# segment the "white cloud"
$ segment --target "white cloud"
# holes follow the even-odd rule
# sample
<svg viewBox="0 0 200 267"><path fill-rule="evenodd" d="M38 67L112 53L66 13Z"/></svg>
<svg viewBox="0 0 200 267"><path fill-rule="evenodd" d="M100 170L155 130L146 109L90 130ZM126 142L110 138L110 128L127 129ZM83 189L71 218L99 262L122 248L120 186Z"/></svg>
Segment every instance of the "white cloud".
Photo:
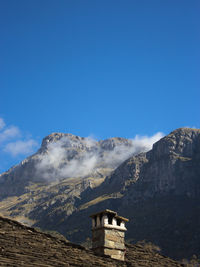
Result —
<svg viewBox="0 0 200 267"><path fill-rule="evenodd" d="M21 134L19 128L15 126L11 126L6 128L4 128L6 129L1 132L0 133L0 143L4 142L10 139L19 137Z"/></svg>
<svg viewBox="0 0 200 267"><path fill-rule="evenodd" d="M133 155L141 152L145 152L151 149L153 144L161 138L163 137L163 134L159 132L152 136L141 136L137 135L134 139L129 140L128 145L123 142L116 142L114 147L110 150L111 149L106 150L101 147L97 142L97 141L91 138L86 138L80 141L81 140L74 139L74 140L67 137L63 137L59 140L54 142L47 145L47 151L44 153L39 155L39 161L36 167L37 167L38 175L48 180L55 180L70 177L83 177L89 175L96 169L96 170L104 164L104 167L115 168L121 164L124 161ZM83 143L85 148L83 150Z"/></svg>
<svg viewBox="0 0 200 267"><path fill-rule="evenodd" d="M117 145L114 149L107 154L106 159L107 164L115 168L116 167L121 163L133 155L143 152L145 152L151 149L153 144L163 137L163 133L159 132L154 135L149 137L150 136L144 136L136 135L136 137L132 139L130 139L131 145L129 146L122 144Z"/></svg>
<svg viewBox="0 0 200 267"><path fill-rule="evenodd" d="M50 180L54 180L69 177L82 177L88 175L93 170L96 165L97 161L97 154L90 151L85 151L79 154L78 158L76 158L76 150L81 148L83 144L87 146L88 149L96 145L96 141L90 138L82 140L82 144L79 140L73 140L73 141L66 137L64 137L59 140L55 142L48 144L48 148L46 153L38 156L40 160L37 165L38 174L44 178Z"/></svg>
<svg viewBox="0 0 200 267"><path fill-rule="evenodd" d="M5 123L3 119L4 118L0 118L0 130L4 128L5 127Z"/></svg>
<svg viewBox="0 0 200 267"><path fill-rule="evenodd" d="M2 156L4 155L2 152L9 154L14 157L20 155L26 155L32 153L37 146L38 146L37 142L29 137L24 135L17 126L7 126L3 119L1 117L0 120L0 151Z"/></svg>
<svg viewBox="0 0 200 267"><path fill-rule="evenodd" d="M87 176L102 167L115 168L128 158L135 154L142 152L145 152L151 149L153 144L164 136L159 132L152 136L141 136L137 135L136 137L125 142L120 139L113 139L108 148L106 148L99 142L90 136L87 138L73 138L73 136L64 137L54 142L49 142L47 145L47 150L43 153L38 155L38 162L36 167L39 175L48 180L55 180L70 177L82 177ZM2 118L0 118L0 150L14 157L21 155L27 155L33 153L38 146L38 144L34 139L23 136L23 134L17 126L7 126ZM107 145L107 140L105 140L104 145Z"/></svg>
<svg viewBox="0 0 200 267"><path fill-rule="evenodd" d="M38 145L38 144L35 140L31 139L30 140L24 141L19 140L17 141L6 144L5 148L4 146L4 151L12 155L12 156L16 156L22 154L22 155L26 155L32 153L34 150Z"/></svg>
<svg viewBox="0 0 200 267"><path fill-rule="evenodd" d="M159 140L164 136L164 134L160 132L157 133L152 136L148 137L149 136L144 136L136 135L136 136L133 140L132 138L133 146L134 146L136 151L135 151L136 153L138 148L144 150L142 151L147 151L151 149L153 144Z"/></svg>

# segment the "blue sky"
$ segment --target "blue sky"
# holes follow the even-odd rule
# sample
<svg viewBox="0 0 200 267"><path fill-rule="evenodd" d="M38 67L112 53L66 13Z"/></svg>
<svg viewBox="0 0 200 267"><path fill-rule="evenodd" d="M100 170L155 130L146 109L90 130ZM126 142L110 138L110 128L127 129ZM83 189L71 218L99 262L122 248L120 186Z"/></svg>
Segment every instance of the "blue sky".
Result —
<svg viewBox="0 0 200 267"><path fill-rule="evenodd" d="M98 140L115 136L131 138L137 134L151 136L158 132L168 133L177 128L185 126L200 128L200 80L199 75L200 63L200 1L170 0L166 1L156 0L127 0L123 1L113 0L64 0L28 0L2 0L0 4L0 133L0 172L4 171L31 153L37 150L43 137L53 132L68 132L82 136L94 135Z"/></svg>

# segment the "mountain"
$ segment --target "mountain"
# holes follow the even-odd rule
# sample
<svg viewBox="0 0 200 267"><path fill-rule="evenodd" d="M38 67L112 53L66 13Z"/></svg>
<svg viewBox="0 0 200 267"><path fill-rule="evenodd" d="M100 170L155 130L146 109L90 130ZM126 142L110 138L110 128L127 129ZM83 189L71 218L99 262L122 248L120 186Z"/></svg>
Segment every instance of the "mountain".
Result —
<svg viewBox="0 0 200 267"><path fill-rule="evenodd" d="M147 148L143 145L134 145L132 140L121 138L113 138L102 140L98 142L91 138L84 138L70 134L54 133L43 139L41 147L36 154L33 155L23 161L18 165L10 169L6 172L0 175L0 198L2 199L9 196L18 196L29 191L30 183L50 184L52 182L58 182L67 178L103 178L116 168L119 164L132 155Z"/></svg>
<svg viewBox="0 0 200 267"><path fill-rule="evenodd" d="M131 140L120 138L111 138L97 142L90 138L84 138L70 134L55 133L44 138L41 147L37 153L21 162L20 164L12 168L6 172L0 175L0 181L1 185L0 190L0 198L2 199L9 196L18 196L28 191L28 187L31 183L38 184L36 183L46 184L52 182L57 182L65 179L66 178L85 178L89 177L98 178L103 178L124 160L130 156L134 151L133 145Z"/></svg>
<svg viewBox="0 0 200 267"><path fill-rule="evenodd" d="M90 236L90 223L89 215L97 211L107 209L115 210L120 214L129 219L127 235L127 240L132 243L142 240L149 241L161 247L162 253L176 259L189 258L194 254L200 255L200 129L181 128L174 131L154 144L152 149L145 153L148 148L134 145L133 141L121 138L113 138L97 142L88 138L83 138L68 134L53 134L45 138L38 152L7 172L0 176L0 193L1 201L0 212L6 216L10 216L18 220L44 229L55 230L66 236L70 241L82 243Z"/></svg>
<svg viewBox="0 0 200 267"><path fill-rule="evenodd" d="M174 267L183 266L183 265L169 258L160 255L156 249L148 244L127 245L126 250L126 258L124 262L118 261L105 256L97 256L90 250L78 245L71 243L29 227L27 227L15 221L0 217L0 266L51 266L58 267L77 266L94 266L115 267L119 266L123 267L130 266L152 266L167 266Z"/></svg>
<svg viewBox="0 0 200 267"><path fill-rule="evenodd" d="M0 202L1 200L0 212L5 215L10 216L24 223L32 224L39 220L30 215L31 212L38 211L37 218L41 215L41 219L44 218L44 214L56 216L65 212L65 217L70 215L76 210L75 201L80 198L80 194L87 189L90 190L102 183L106 176L110 174L117 166L130 156L137 153L148 149L148 145L136 142L136 144L131 140L123 138L113 138L102 140L98 142L91 138L84 138L70 134L54 133L43 139L41 147L36 153L23 161L19 165L15 166L6 172L0 175Z"/></svg>

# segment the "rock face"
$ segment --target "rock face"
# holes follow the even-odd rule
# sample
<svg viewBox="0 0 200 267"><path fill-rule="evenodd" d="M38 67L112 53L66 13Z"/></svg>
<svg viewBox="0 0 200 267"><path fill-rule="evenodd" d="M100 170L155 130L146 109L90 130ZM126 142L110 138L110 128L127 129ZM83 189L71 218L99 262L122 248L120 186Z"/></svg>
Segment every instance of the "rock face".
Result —
<svg viewBox="0 0 200 267"><path fill-rule="evenodd" d="M139 188L141 185L143 189L142 197L149 196L153 196L156 194L160 194L164 195L169 193L173 195L186 195L189 197L198 197L200 192L200 168L199 164L200 156L200 130L182 129L178 129L155 144L152 150L146 153L147 162L141 170L141 176L143 177L138 184Z"/></svg>
<svg viewBox="0 0 200 267"><path fill-rule="evenodd" d="M170 258L164 257L151 247L139 245L132 246L130 245L127 246L127 253L125 262L115 260L108 257L101 257L96 255L90 250L78 245L70 243L37 230L33 228L27 227L14 221L0 217L0 265L3 266L45 266L63 267L72 266L83 266L87 267L94 266L115 267L119 266L123 267L130 266L152 266L183 266Z"/></svg>
<svg viewBox="0 0 200 267"><path fill-rule="evenodd" d="M193 198L200 196L200 130L188 129L183 128L176 130L153 145L153 149L146 153L140 154L134 157L132 157L119 166L105 183L108 182L114 186L115 181L119 181L127 188L129 200L137 201L160 195L187 196Z"/></svg>
<svg viewBox="0 0 200 267"><path fill-rule="evenodd" d="M27 221L33 225L46 229L59 231L71 241L80 243L91 236L89 215L101 210L108 209L114 210L131 220L127 225L127 237L130 242L134 243L140 240L147 240L161 247L163 253L178 259L190 257L194 254L200 255L200 164L200 130L196 129L181 128L174 131L154 144L152 150L134 155L133 153L142 151L142 149L133 149L130 139L114 138L98 142L77 136L61 134L53 134L44 139L40 150L16 167L1 175L0 180L0 194L1 200L0 212L13 217L21 221ZM57 157L51 157L52 150ZM127 147L132 149L125 152ZM54 147L56 141L59 146ZM65 177L66 173L72 175ZM45 177L50 177L50 181Z"/></svg>

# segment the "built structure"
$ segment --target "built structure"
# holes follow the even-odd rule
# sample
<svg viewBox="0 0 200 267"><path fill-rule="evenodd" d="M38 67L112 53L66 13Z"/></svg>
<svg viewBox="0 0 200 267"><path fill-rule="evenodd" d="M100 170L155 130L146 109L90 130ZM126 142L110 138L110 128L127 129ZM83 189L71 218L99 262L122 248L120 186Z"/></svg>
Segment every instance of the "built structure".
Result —
<svg viewBox="0 0 200 267"><path fill-rule="evenodd" d="M112 258L120 260L124 260L125 254L125 242L124 244L125 231L127 230L125 226L125 222L128 222L128 219L121 216L118 216L117 213L111 210L106 209L106 210L93 214L90 216L92 219L92 248L95 253L99 255L108 255Z"/></svg>

